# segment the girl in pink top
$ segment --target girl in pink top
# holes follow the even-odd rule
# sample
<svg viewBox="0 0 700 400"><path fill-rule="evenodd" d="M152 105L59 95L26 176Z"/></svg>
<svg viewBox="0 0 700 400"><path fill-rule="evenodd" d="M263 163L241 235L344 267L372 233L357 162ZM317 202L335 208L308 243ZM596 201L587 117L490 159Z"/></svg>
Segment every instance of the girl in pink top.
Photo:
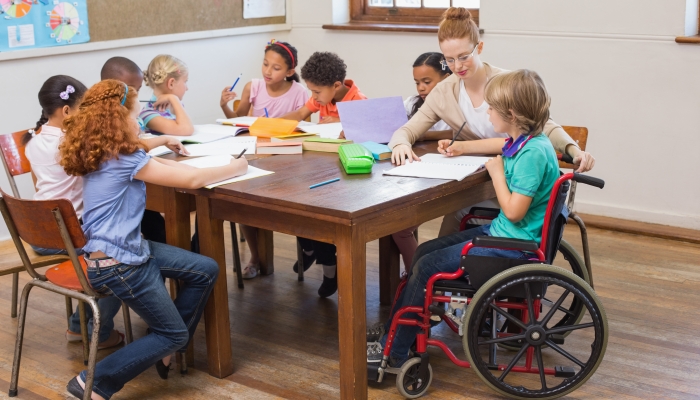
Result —
<svg viewBox="0 0 700 400"><path fill-rule="evenodd" d="M299 82L299 76L295 70L298 64L297 51L295 47L285 42L278 42L273 39L266 47L262 68L263 79L254 79L244 87L239 106L235 111L230 108L228 104L237 97L236 93L230 90L228 86L223 89L221 94L220 105L227 118L232 118L251 115L257 117L280 117L304 106L310 96L307 91ZM257 228L242 225L243 234L250 249L251 259L242 271L243 279L251 279L258 275L260 258L257 249Z"/></svg>

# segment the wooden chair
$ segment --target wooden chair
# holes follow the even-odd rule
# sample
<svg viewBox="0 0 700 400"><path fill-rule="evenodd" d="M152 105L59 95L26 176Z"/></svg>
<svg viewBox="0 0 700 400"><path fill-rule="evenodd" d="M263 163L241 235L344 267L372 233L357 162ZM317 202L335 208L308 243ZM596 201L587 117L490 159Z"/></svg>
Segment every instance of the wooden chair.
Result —
<svg viewBox="0 0 700 400"><path fill-rule="evenodd" d="M22 200L8 195L0 190L0 209L25 268L32 278L25 286L21 297L15 350L9 394L10 398L17 395L18 379L29 294L32 288L38 287L79 300L82 332L84 361L87 366L87 373L84 400L90 399L94 377L100 325L100 311L97 305L97 299L105 296L94 292L85 275L86 265L83 257L78 256L75 249L81 248L86 244L86 240L72 204L67 199L47 200ZM24 248L23 240L32 245L46 248L65 249L69 260L47 270L45 275L38 274ZM88 349L87 328L85 313L85 303L90 305L94 317L92 337ZM128 306L123 305L125 328L128 343L132 338Z"/></svg>
<svg viewBox="0 0 700 400"><path fill-rule="evenodd" d="M21 143L21 139L27 130L5 135L0 135L0 158L8 178L13 195L21 199L15 179L18 176L29 173L31 170L30 164L25 155L25 147ZM25 270L22 260L13 259L0 261L0 276L12 274L12 284L11 317L16 319L17 313L18 285L18 279L19 273ZM38 254L27 244L23 242L23 247L34 267L39 268L57 264L68 259L67 255L59 255L43 256ZM70 298L66 298L66 304L68 316L72 315L72 306L70 303Z"/></svg>
<svg viewBox="0 0 700 400"><path fill-rule="evenodd" d="M582 242L582 246L584 258L584 262L589 274L591 288L593 285L593 278L587 234L587 230L585 224L578 214L572 211L569 216L569 218L576 222L580 229ZM562 127L577 144L582 151L585 151L587 143L588 133L588 129L585 127L562 126ZM572 210L574 205L577 183L578 182L572 180L569 194L567 207ZM575 169L574 165L559 161L560 168Z"/></svg>

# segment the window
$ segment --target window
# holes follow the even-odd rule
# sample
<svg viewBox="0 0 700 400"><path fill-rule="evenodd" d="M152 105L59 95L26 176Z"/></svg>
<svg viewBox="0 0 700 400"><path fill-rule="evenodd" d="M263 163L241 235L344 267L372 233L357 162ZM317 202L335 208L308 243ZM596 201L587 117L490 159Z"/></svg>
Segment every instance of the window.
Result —
<svg viewBox="0 0 700 400"><path fill-rule="evenodd" d="M445 10L450 7L464 7L470 9L472 16L478 25L478 21L480 0L350 0L351 10L351 18L353 21L374 22L390 22L406 24L436 24L440 21L440 17Z"/></svg>

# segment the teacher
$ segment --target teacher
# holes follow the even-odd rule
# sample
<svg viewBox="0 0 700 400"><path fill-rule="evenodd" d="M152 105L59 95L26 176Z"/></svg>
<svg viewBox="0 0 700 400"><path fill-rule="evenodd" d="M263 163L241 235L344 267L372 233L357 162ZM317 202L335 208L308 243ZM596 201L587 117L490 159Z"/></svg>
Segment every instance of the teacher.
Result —
<svg viewBox="0 0 700 400"><path fill-rule="evenodd" d="M484 98L486 83L494 76L507 71L485 63L480 58L484 45L480 38L478 28L467 9L454 7L446 10L440 23L438 33L439 45L444 57L442 61L443 68L449 68L454 74L439 83L426 98L424 103L411 119L394 133L388 147L392 148L392 163L399 165L421 159L412 150L412 145L423 137L434 124L441 120L446 123L456 132L464 125L456 139L465 142L456 142L449 147L450 140L440 142L438 151L449 156L464 154L501 154L507 133L495 132L487 113L489 107ZM593 168L595 160L590 154L581 150L573 139L556 123L550 119L544 127L544 133L549 139L557 152L570 155L578 167L577 172L586 172ZM461 218L469 211L470 207L445 216L438 236L444 236L458 231ZM497 205L494 198L487 204L478 204L492 207Z"/></svg>

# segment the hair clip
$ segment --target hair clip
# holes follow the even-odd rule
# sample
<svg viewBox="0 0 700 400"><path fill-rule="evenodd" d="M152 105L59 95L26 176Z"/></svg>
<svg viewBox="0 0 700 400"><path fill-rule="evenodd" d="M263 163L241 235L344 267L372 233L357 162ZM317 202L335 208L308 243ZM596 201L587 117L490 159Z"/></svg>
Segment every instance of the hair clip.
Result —
<svg viewBox="0 0 700 400"><path fill-rule="evenodd" d="M64 100L68 100L70 94L75 92L74 86L68 85L65 91L60 93L60 98Z"/></svg>
<svg viewBox="0 0 700 400"><path fill-rule="evenodd" d="M124 97L121 101L121 105L124 106L127 98L128 92L128 85L124 84L125 90Z"/></svg>
<svg viewBox="0 0 700 400"><path fill-rule="evenodd" d="M272 45L276 42L276 39L272 38L274 39L271 39L268 43L267 41L267 46L265 47L268 47Z"/></svg>

